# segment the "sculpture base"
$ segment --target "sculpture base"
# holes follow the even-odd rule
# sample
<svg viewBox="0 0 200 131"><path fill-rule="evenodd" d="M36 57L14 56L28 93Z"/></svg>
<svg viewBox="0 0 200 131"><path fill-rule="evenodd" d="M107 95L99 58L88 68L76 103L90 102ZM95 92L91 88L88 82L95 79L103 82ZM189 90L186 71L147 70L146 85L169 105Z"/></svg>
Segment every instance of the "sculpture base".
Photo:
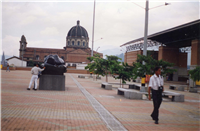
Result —
<svg viewBox="0 0 200 131"><path fill-rule="evenodd" d="M39 90L54 90L61 91L65 91L65 75L41 75L40 79L39 80Z"/></svg>

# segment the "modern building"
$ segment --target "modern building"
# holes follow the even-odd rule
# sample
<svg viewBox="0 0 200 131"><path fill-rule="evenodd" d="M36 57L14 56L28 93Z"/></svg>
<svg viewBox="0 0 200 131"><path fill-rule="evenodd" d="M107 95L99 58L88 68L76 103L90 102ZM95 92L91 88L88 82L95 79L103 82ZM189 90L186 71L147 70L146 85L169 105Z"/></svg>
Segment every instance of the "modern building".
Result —
<svg viewBox="0 0 200 131"><path fill-rule="evenodd" d="M160 48L157 49L159 50L154 52L154 55L158 57L156 58L159 60L163 59L163 60L171 63L175 63L173 68L178 70L173 75L173 81L186 81L188 78L188 71L187 67L188 51L191 52L191 58L190 69L194 69L195 67L200 65L200 20L196 20L191 22L162 31L148 36L148 41L147 46L150 47L156 46ZM143 45L143 41L144 37L127 42L120 47L125 46L127 50L125 54L125 61L129 64L131 64L136 61L137 57L137 53L142 55Z"/></svg>
<svg viewBox="0 0 200 131"><path fill-rule="evenodd" d="M20 42L19 57L22 59L27 61L27 65L29 66L31 62L43 62L44 58L49 55L52 54L56 54L63 59L68 66L75 66L78 64L85 63L89 63L89 60L88 62L87 57L91 56L91 50L89 47L89 37L87 31L84 27L80 26L80 21L77 21L77 25L72 27L67 34L66 39L66 43L65 47L62 48L64 49L43 48L33 47L27 47L28 43L24 35L22 35ZM103 56L103 54L98 52L95 52L94 50L94 54L99 54L102 58Z"/></svg>

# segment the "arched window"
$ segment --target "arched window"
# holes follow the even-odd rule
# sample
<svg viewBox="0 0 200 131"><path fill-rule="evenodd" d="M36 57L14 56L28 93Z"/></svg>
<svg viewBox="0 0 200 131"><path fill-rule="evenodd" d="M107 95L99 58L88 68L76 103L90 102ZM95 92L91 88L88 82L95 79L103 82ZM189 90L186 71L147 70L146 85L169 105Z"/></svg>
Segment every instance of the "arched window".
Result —
<svg viewBox="0 0 200 131"><path fill-rule="evenodd" d="M72 45L74 45L74 41L72 41Z"/></svg>
<svg viewBox="0 0 200 131"><path fill-rule="evenodd" d="M45 54L44 59L47 57Z"/></svg>
<svg viewBox="0 0 200 131"><path fill-rule="evenodd" d="M78 41L78 47L80 45L80 41Z"/></svg>
<svg viewBox="0 0 200 131"><path fill-rule="evenodd" d="M39 55L36 55L36 60L39 60Z"/></svg>
<svg viewBox="0 0 200 131"><path fill-rule="evenodd" d="M70 41L68 41L68 45L70 45Z"/></svg>
<svg viewBox="0 0 200 131"><path fill-rule="evenodd" d="M62 56L61 57L64 61L64 56Z"/></svg>
<svg viewBox="0 0 200 131"><path fill-rule="evenodd" d="M85 42L83 42L83 46L85 46Z"/></svg>

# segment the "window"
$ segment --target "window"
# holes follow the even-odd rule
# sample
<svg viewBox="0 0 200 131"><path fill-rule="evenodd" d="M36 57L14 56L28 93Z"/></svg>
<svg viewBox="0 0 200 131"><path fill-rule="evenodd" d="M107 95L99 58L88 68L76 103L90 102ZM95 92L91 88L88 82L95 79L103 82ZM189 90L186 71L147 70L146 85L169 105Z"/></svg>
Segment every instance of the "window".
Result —
<svg viewBox="0 0 200 131"><path fill-rule="evenodd" d="M44 59L47 57L45 54Z"/></svg>
<svg viewBox="0 0 200 131"><path fill-rule="evenodd" d="M78 41L78 47L80 45L80 41Z"/></svg>
<svg viewBox="0 0 200 131"><path fill-rule="evenodd" d="M70 45L70 41L68 41L68 45Z"/></svg>
<svg viewBox="0 0 200 131"><path fill-rule="evenodd" d="M61 57L64 61L64 56L62 56Z"/></svg>
<svg viewBox="0 0 200 131"><path fill-rule="evenodd" d="M36 55L36 60L39 60L39 55Z"/></svg>
<svg viewBox="0 0 200 131"><path fill-rule="evenodd" d="M74 45L74 41L72 41L72 45Z"/></svg>
<svg viewBox="0 0 200 131"><path fill-rule="evenodd" d="M83 46L85 46L85 42L83 42Z"/></svg>

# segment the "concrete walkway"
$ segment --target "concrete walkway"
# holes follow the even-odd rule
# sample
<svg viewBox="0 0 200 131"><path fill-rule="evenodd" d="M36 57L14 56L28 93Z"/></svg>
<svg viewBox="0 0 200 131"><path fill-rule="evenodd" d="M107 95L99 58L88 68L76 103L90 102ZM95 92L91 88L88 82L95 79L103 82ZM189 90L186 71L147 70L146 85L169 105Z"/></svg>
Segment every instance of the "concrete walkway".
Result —
<svg viewBox="0 0 200 131"><path fill-rule="evenodd" d="M117 95L117 90L107 90L100 88L101 80L93 81L93 79L82 79L78 78L78 74L66 74L66 91L42 91L26 90L29 84L31 76L30 71L13 71L9 72L1 71L1 99L2 97L1 106L1 131L14 130L39 130L37 131L46 130L72 130L93 131L102 130L100 131L112 130L102 118L98 111L94 107L90 101L81 90L81 88L83 89L103 107L112 116L118 121L118 124L122 124L123 129L118 130L128 130L132 131L139 130L143 131L146 130L162 130L170 131L168 130L181 131L199 131L199 109L200 103L199 98L199 94L195 93L182 92L185 96L185 102L171 102L167 100L164 100L161 106L160 113L160 125L155 125L150 116L153 109L152 101L144 100L131 100L127 99L122 96ZM109 78L109 82L117 82L113 78ZM101 81L105 81L103 77ZM109 120L113 122L113 119Z"/></svg>

